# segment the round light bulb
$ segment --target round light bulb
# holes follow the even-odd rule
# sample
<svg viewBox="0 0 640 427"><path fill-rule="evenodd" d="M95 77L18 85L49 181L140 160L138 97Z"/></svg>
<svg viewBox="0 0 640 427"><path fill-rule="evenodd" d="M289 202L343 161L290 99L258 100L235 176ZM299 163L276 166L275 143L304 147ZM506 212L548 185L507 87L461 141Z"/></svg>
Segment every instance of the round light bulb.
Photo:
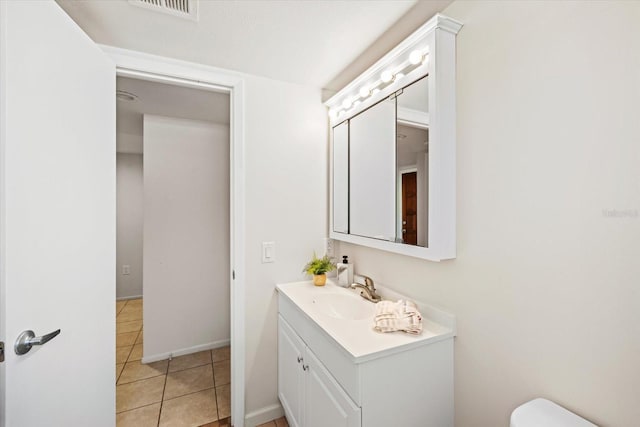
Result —
<svg viewBox="0 0 640 427"><path fill-rule="evenodd" d="M338 114L336 110L332 109L330 110L329 111L329 116L332 120L333 119L337 118Z"/></svg>
<svg viewBox="0 0 640 427"><path fill-rule="evenodd" d="M381 77L382 82L387 83L393 80L394 77L391 71L385 70L387 71L382 72Z"/></svg>
<svg viewBox="0 0 640 427"><path fill-rule="evenodd" d="M370 91L368 87L365 86L361 88L360 87L359 94L361 98L365 98L370 95Z"/></svg>
<svg viewBox="0 0 640 427"><path fill-rule="evenodd" d="M415 50L410 53L409 60L409 62L414 65L419 64L423 59L423 55L420 51L416 50Z"/></svg>
<svg viewBox="0 0 640 427"><path fill-rule="evenodd" d="M352 101L348 98L344 99L342 106L344 109L349 109L351 107L352 103Z"/></svg>
<svg viewBox="0 0 640 427"><path fill-rule="evenodd" d="M401 73L399 73L395 75L395 80L399 80L405 77L405 75Z"/></svg>

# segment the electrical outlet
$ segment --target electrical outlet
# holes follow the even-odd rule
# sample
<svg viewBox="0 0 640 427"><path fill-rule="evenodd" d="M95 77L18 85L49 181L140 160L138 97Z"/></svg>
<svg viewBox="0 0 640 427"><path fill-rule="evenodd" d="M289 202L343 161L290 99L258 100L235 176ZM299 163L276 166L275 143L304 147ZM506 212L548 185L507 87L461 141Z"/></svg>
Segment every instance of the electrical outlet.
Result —
<svg viewBox="0 0 640 427"><path fill-rule="evenodd" d="M125 275L130 275L130 265L123 265L122 268L122 274Z"/></svg>
<svg viewBox="0 0 640 427"><path fill-rule="evenodd" d="M323 244L325 255L329 256L330 257L334 257L334 240L330 238L324 238L323 240Z"/></svg>

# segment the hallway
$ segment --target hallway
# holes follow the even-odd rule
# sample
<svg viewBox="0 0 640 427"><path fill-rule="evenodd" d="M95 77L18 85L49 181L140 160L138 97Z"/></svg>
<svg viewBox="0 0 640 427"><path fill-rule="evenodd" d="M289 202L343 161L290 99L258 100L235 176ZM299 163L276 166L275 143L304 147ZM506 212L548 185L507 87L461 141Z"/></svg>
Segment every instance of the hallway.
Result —
<svg viewBox="0 0 640 427"><path fill-rule="evenodd" d="M142 298L116 302L116 423L118 427L160 427L221 427L230 425L230 347L226 347L173 358L148 364L141 364L143 336L142 311Z"/></svg>

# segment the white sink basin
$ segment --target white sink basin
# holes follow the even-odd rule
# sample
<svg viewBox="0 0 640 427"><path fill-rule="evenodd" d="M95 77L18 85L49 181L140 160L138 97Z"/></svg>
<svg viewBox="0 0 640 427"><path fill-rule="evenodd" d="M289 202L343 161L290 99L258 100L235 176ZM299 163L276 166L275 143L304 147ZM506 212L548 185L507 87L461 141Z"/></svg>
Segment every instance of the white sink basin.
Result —
<svg viewBox="0 0 640 427"><path fill-rule="evenodd" d="M319 313L338 319L351 320L373 319L375 311L375 304L367 301L355 293L342 293L331 292L333 293L320 294L313 297L312 303Z"/></svg>

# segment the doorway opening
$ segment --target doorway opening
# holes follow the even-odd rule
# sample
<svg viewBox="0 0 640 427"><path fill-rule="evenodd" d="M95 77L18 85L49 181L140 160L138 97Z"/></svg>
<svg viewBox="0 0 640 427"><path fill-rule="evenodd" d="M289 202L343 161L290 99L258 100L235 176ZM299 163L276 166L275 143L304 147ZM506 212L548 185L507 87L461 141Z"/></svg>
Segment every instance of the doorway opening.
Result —
<svg viewBox="0 0 640 427"><path fill-rule="evenodd" d="M222 425L231 425L231 318L232 232L231 99L229 90L200 83L195 86L188 81L158 81L157 77L138 75L133 78L117 73L117 201L116 312L116 417L118 426L137 425L143 420L154 420L157 425L173 425L176 418L198 426L217 421Z"/></svg>

